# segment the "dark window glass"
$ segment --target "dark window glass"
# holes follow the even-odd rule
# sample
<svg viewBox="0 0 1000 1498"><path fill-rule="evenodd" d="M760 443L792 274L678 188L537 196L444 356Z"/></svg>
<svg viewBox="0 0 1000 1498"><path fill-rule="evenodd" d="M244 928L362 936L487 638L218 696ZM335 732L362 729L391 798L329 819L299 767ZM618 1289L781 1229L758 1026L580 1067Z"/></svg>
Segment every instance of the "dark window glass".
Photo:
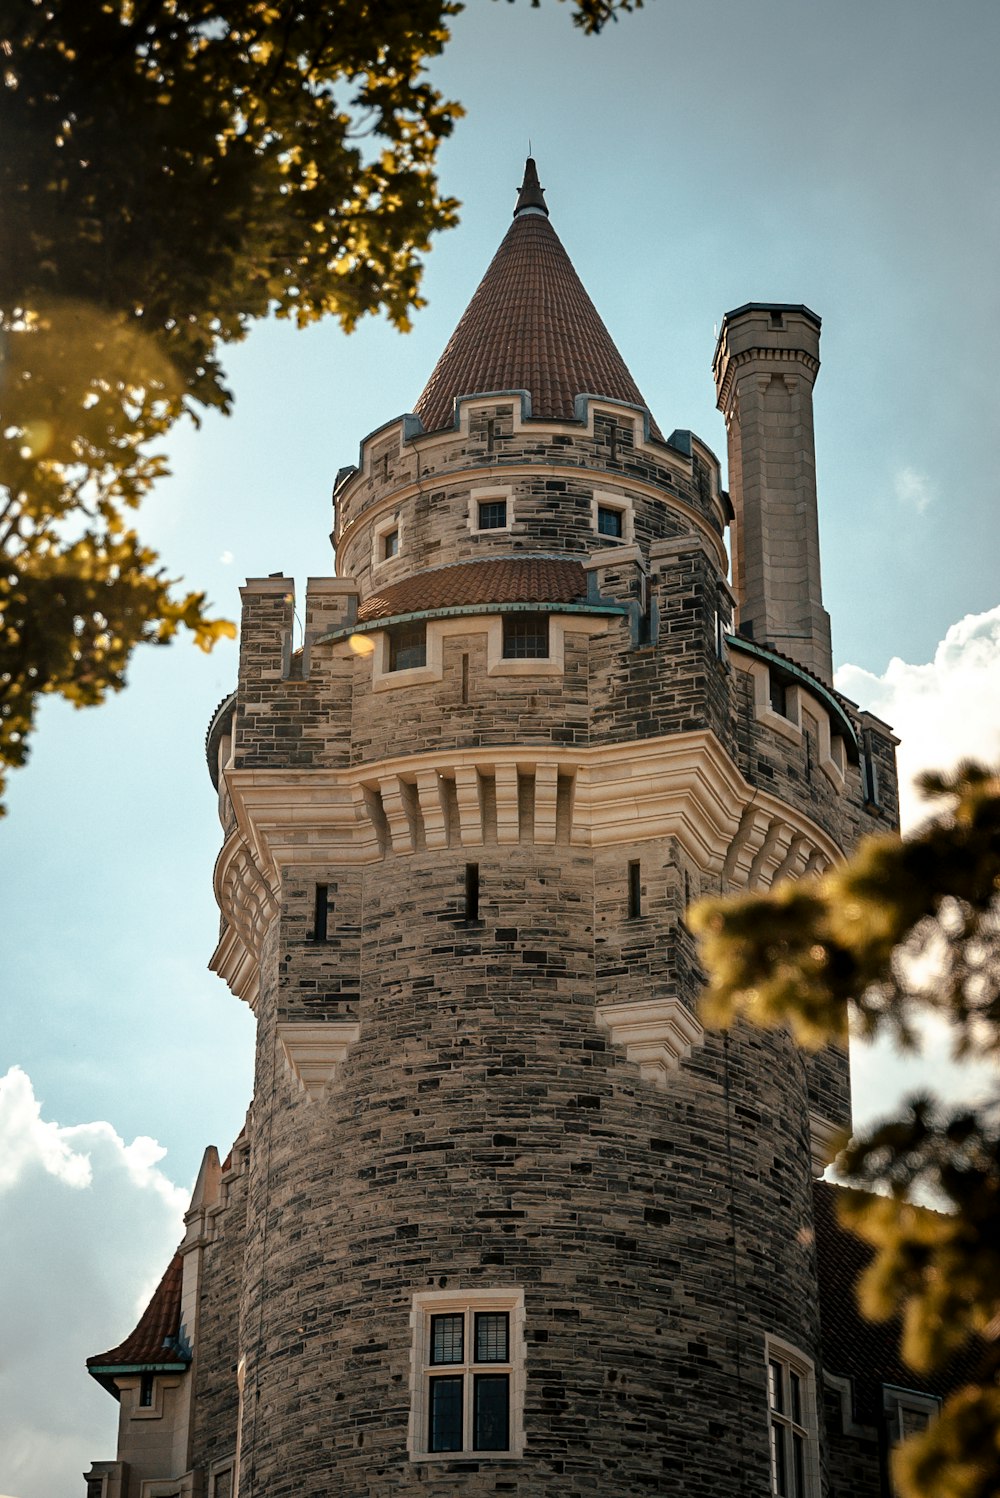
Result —
<svg viewBox="0 0 1000 1498"><path fill-rule="evenodd" d="M480 530L503 528L507 525L507 500L495 500L478 503L478 525Z"/></svg>
<svg viewBox="0 0 1000 1498"><path fill-rule="evenodd" d="M103 1498L103 1477L87 1478L86 1491L86 1498Z"/></svg>
<svg viewBox="0 0 1000 1498"><path fill-rule="evenodd" d="M389 668L392 672L426 665L426 626L422 623L412 623L393 627L390 631L390 655Z"/></svg>
<svg viewBox="0 0 1000 1498"><path fill-rule="evenodd" d="M517 614L503 616L503 658L508 659L543 659L549 656L549 621L546 615Z"/></svg>
<svg viewBox="0 0 1000 1498"><path fill-rule="evenodd" d="M501 1451L509 1449L509 1379L507 1375L478 1375L474 1376L474 1430L473 1449L480 1451Z"/></svg>
<svg viewBox="0 0 1000 1498"><path fill-rule="evenodd" d="M785 684L776 677L772 671L769 675L770 695L770 706L775 713L781 716L787 716L787 705Z"/></svg>
<svg viewBox="0 0 1000 1498"><path fill-rule="evenodd" d="M399 549L399 533L397 529L384 535L382 553L383 559L390 559L398 555Z"/></svg>
<svg viewBox="0 0 1000 1498"><path fill-rule="evenodd" d="M328 918L329 908L328 885L318 883L315 887L314 906L314 940L319 943L326 943L328 935Z"/></svg>
<svg viewBox="0 0 1000 1498"><path fill-rule="evenodd" d="M776 1424L772 1424L771 1432L772 1454L772 1478L774 1494L779 1498L788 1498L788 1490L786 1481L785 1452L785 1430L783 1426Z"/></svg>
<svg viewBox="0 0 1000 1498"><path fill-rule="evenodd" d="M430 1383L430 1399L428 1448L431 1452L458 1451L462 1449L462 1425L463 1377L459 1375L431 1378Z"/></svg>
<svg viewBox="0 0 1000 1498"><path fill-rule="evenodd" d="M598 506L598 533L602 535L619 538L623 537L623 528L624 516L621 510L603 506Z"/></svg>
<svg viewBox="0 0 1000 1498"><path fill-rule="evenodd" d="M797 1432L792 1432L794 1498L806 1498L805 1477L805 1448L803 1436Z"/></svg>
<svg viewBox="0 0 1000 1498"><path fill-rule="evenodd" d="M152 1373L142 1373L140 1383L140 1390L139 1405L143 1408L149 1408L153 1407L154 1377Z"/></svg>
<svg viewBox="0 0 1000 1498"><path fill-rule="evenodd" d="M783 1372L782 1365L773 1359L769 1364L768 1376L769 1392L769 1399L771 1407L778 1412L782 1412L784 1407L783 1400Z"/></svg>
<svg viewBox="0 0 1000 1498"><path fill-rule="evenodd" d="M431 1316L431 1363L435 1365L459 1363L464 1362L464 1313Z"/></svg>
<svg viewBox="0 0 1000 1498"><path fill-rule="evenodd" d="M507 1362L509 1358L508 1348L509 1336L509 1317L507 1313L486 1312L475 1314L475 1362Z"/></svg>

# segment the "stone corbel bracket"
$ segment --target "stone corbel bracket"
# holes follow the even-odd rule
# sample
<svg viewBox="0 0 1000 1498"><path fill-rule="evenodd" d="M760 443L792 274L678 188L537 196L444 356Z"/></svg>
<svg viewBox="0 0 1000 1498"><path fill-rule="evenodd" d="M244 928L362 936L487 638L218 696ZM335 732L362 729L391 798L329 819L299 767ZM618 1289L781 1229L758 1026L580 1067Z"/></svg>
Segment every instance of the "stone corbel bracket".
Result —
<svg viewBox="0 0 1000 1498"><path fill-rule="evenodd" d="M639 1066L641 1076L659 1090L667 1090L670 1075L705 1036L701 1024L676 997L598 1005L595 1012L597 1027L607 1032L613 1045L624 1049L628 1060Z"/></svg>
<svg viewBox="0 0 1000 1498"><path fill-rule="evenodd" d="M845 1132L844 1126L810 1110L809 1117L810 1149L813 1179L822 1179L826 1168L835 1157L835 1145Z"/></svg>
<svg viewBox="0 0 1000 1498"><path fill-rule="evenodd" d="M360 1023L347 1021L333 1021L324 1023L279 1022L277 1032L285 1063L286 1071L298 1088L305 1093L310 1102L318 1102L335 1080L337 1070L360 1035Z"/></svg>

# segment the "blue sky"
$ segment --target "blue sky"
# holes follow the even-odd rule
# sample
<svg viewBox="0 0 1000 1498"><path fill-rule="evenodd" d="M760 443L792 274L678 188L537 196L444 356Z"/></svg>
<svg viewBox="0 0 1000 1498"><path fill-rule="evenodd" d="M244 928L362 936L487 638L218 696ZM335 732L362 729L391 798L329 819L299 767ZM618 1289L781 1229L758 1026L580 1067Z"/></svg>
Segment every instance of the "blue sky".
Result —
<svg viewBox="0 0 1000 1498"><path fill-rule="evenodd" d="M461 227L438 242L427 262L426 306L408 337L372 321L348 339L331 325L304 332L268 323L225 358L237 399L235 415L176 433L169 446L172 471L143 512L142 529L173 573L207 590L220 612L236 618L242 579L282 570L298 579L330 573L331 481L368 431L411 406L507 227L530 136L556 229L662 428L691 427L724 458L725 435L715 406L710 364L721 315L748 300L804 301L824 318L816 423L825 594L842 688L904 731L906 768L1000 748L1000 590L995 559L997 388L990 340L1000 326L997 270L1000 11L994 3L810 3L806 0L654 0L595 40L576 34L566 5L471 1L434 76L468 111L440 158L442 185L463 202ZM202 746L210 713L235 682L236 647L225 643L209 658L182 644L137 655L126 692L95 712L46 704L29 768L13 778L2 838L7 876L0 927L5 982L0 1087L0 1246L6 1265L0 1310L15 1355L0 1362L0 1494L15 1498L74 1496L90 1459L113 1456L116 1405L82 1373L82 1359L124 1335L178 1237L177 1210L209 1141L225 1152L242 1121L251 1088L252 1016L205 968L218 929L210 876L220 837ZM883 1056L857 1067L864 1112L899 1084L900 1064ZM938 1049L930 1075L946 1074Z"/></svg>

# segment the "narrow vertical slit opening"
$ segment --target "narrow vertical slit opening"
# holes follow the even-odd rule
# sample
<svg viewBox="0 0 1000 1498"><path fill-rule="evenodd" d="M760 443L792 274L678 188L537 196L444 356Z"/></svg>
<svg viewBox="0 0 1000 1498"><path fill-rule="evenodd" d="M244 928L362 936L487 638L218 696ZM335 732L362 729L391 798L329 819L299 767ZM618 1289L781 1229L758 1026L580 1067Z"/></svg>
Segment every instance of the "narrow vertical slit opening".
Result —
<svg viewBox="0 0 1000 1498"><path fill-rule="evenodd" d="M465 921L474 922L479 920L480 871L478 863L468 863L465 868Z"/></svg>
<svg viewBox="0 0 1000 1498"><path fill-rule="evenodd" d="M639 861L629 861L628 866L628 919L638 919L642 914L641 889L641 867Z"/></svg>
<svg viewBox="0 0 1000 1498"><path fill-rule="evenodd" d="M313 940L319 943L327 942L328 936L328 884L316 884L314 902L314 925Z"/></svg>
<svg viewBox="0 0 1000 1498"><path fill-rule="evenodd" d="M462 704L468 704L469 700L469 654L463 653L461 659L461 700Z"/></svg>

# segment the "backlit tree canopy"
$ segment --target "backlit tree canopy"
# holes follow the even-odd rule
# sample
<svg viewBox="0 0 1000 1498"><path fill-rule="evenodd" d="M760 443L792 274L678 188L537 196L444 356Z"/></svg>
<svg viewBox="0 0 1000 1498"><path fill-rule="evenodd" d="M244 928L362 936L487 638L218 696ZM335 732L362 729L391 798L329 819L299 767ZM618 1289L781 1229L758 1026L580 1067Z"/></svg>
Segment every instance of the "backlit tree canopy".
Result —
<svg viewBox="0 0 1000 1498"><path fill-rule="evenodd" d="M726 1026L741 1017L764 1026L787 1025L808 1048L846 1039L849 1017L865 1036L892 1035L906 1046L920 1044L921 1022L947 1023L956 1055L1000 1060L1000 775L966 764L953 777L925 776L922 789L941 807L941 814L908 839L874 838L818 881L781 885L772 895L703 902L691 912L709 977L703 1012L712 1023ZM996 1094L979 1105L950 1110L930 1097L913 1099L900 1117L853 1141L837 1161L841 1172L857 1189L843 1195L845 1223L875 1248L875 1258L861 1285L861 1310L873 1319L902 1315L904 1359L924 1373L983 1342L975 1379L946 1402L940 1420L898 1450L893 1471L902 1498L996 1498L1000 1487L1000 1099ZM942 1210L928 1212L919 1202L931 1201Z"/></svg>
<svg viewBox="0 0 1000 1498"><path fill-rule="evenodd" d="M349 331L364 314L381 311L400 329L418 305L422 259L434 234L456 222L456 203L438 192L435 152L462 111L429 83L425 68L448 41L448 21L463 7L441 0L6 0L0 15L0 333L3 361L0 385L0 765L22 764L41 693L56 692L83 706L122 686L130 652L138 642L165 642L184 626L205 649L233 627L208 617L202 593L179 594L133 528L134 510L164 467L151 447L181 415L231 406L219 352L270 311L304 325L331 314ZM575 0L574 21L591 33L634 0Z"/></svg>

